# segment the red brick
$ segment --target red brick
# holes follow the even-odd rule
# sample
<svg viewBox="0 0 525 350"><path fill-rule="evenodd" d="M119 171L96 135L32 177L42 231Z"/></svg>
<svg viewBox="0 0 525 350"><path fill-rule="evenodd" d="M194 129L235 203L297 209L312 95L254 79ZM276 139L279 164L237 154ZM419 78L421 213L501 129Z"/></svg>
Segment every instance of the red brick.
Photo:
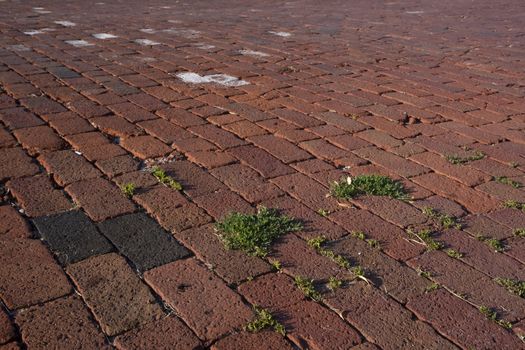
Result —
<svg viewBox="0 0 525 350"><path fill-rule="evenodd" d="M33 112L37 114L44 114L64 112L67 110L63 106L45 96L36 96L20 99L20 103Z"/></svg>
<svg viewBox="0 0 525 350"><path fill-rule="evenodd" d="M270 271L270 266L258 258L248 255L241 251L231 250L227 250L215 231L213 225L208 225L198 228L188 229L177 234L177 237L182 243L196 254L197 258L212 266L214 271L228 283L235 284L247 279Z"/></svg>
<svg viewBox="0 0 525 350"><path fill-rule="evenodd" d="M121 139L121 145L129 151L135 156L139 158L144 159L159 157L163 156L171 152L172 150L170 147L158 140L151 136L148 135L144 136L137 136Z"/></svg>
<svg viewBox="0 0 525 350"><path fill-rule="evenodd" d="M293 348L283 337L275 332L267 330L269 331L263 331L256 333L243 332L231 335L218 341L211 346L211 350L222 350L245 349L255 349L278 350L292 350Z"/></svg>
<svg viewBox="0 0 525 350"><path fill-rule="evenodd" d="M460 299L441 289L436 291L422 295L421 297L408 303L407 307L415 313L418 317L434 326L439 332L463 348L488 349L500 348L517 349L523 347L523 345L516 336L505 330L492 321L487 319L480 312L470 305Z"/></svg>
<svg viewBox="0 0 525 350"><path fill-rule="evenodd" d="M176 310L178 314L201 339L212 340L236 328L240 328L252 318L252 311L242 302L241 298L209 270L202 266L193 259L180 260L148 271L144 275L146 282L172 307ZM202 298L203 294L207 297Z"/></svg>
<svg viewBox="0 0 525 350"><path fill-rule="evenodd" d="M140 121L148 120L158 118L154 114L143 109L131 103L126 102L124 103L115 104L108 106L111 111L117 115L122 117L133 123Z"/></svg>
<svg viewBox="0 0 525 350"><path fill-rule="evenodd" d="M87 119L94 117L103 116L110 113L108 109L89 100L85 99L86 100L78 100L68 103L68 108L77 113L83 117Z"/></svg>
<svg viewBox="0 0 525 350"><path fill-rule="evenodd" d="M384 132L375 130L365 130L354 135L360 138L371 143L383 148L392 148L397 147L403 144L403 142L390 136L390 135Z"/></svg>
<svg viewBox="0 0 525 350"><path fill-rule="evenodd" d="M16 309L40 303L63 296L70 293L72 289L65 275L46 248L39 240L21 239L13 239L9 240L0 240L0 294L3 301L9 309Z"/></svg>
<svg viewBox="0 0 525 350"><path fill-rule="evenodd" d="M502 137L485 131L481 129L476 128L456 122L448 122L444 123L440 123L439 126L453 131L462 135L470 137L480 142L487 144L492 144L497 143L503 139Z"/></svg>
<svg viewBox="0 0 525 350"><path fill-rule="evenodd" d="M177 140L193 138L192 134L170 122L164 119L158 119L143 121L136 124L144 129L148 133L156 137L162 141L169 144L174 142Z"/></svg>
<svg viewBox="0 0 525 350"><path fill-rule="evenodd" d="M185 97L184 96L173 90L167 87L161 86L155 86L151 87L147 87L143 89L145 92L165 102L171 102L183 99Z"/></svg>
<svg viewBox="0 0 525 350"><path fill-rule="evenodd" d="M448 199L438 196L432 196L425 199L413 202L413 205L421 209L426 208L424 207L429 207L434 209L440 213L445 214L456 217L461 217L465 215L466 211L458 204Z"/></svg>
<svg viewBox="0 0 525 350"><path fill-rule="evenodd" d="M346 157L350 155L350 152L346 151L335 146L322 139L313 140L302 142L298 145L302 148L306 150L314 155L319 158L327 160L333 160Z"/></svg>
<svg viewBox="0 0 525 350"><path fill-rule="evenodd" d="M223 149L244 145L246 142L236 137L231 133L215 126L207 124L209 125L196 126L190 127L188 130L209 141L215 144L219 147Z"/></svg>
<svg viewBox="0 0 525 350"><path fill-rule="evenodd" d="M29 217L34 217L58 213L72 209L73 205L60 190L54 189L52 184L48 177L44 176L36 176L12 180L7 183L8 188Z"/></svg>
<svg viewBox="0 0 525 350"><path fill-rule="evenodd" d="M476 190L483 192L489 195L502 201L512 200L516 200L521 202L525 202L525 191L519 188L515 188L509 185L500 183L495 181L491 181L482 184L476 187Z"/></svg>
<svg viewBox="0 0 525 350"><path fill-rule="evenodd" d="M134 125L129 122L125 119L121 117L115 116L106 116L104 117L99 117L90 119L90 122L96 127L103 132L110 135L120 137L127 137L135 135L139 135L143 132Z"/></svg>
<svg viewBox="0 0 525 350"><path fill-rule="evenodd" d="M315 114L316 118L317 118L325 122L336 126L350 133L355 133L367 129L368 127L350 117L341 115L333 112L325 112L323 113Z"/></svg>
<svg viewBox="0 0 525 350"><path fill-rule="evenodd" d="M4 309L0 307L0 344L2 344L6 343L15 337L15 330L10 319L8 315Z"/></svg>
<svg viewBox="0 0 525 350"><path fill-rule="evenodd" d="M311 155L293 144L287 141L272 135L263 135L259 136L248 137L248 141L253 142L257 146L265 150L269 153L280 160L285 163L300 161L311 158Z"/></svg>
<svg viewBox="0 0 525 350"><path fill-rule="evenodd" d="M51 120L49 123L50 126L57 131L60 135L64 136L94 131L94 127L89 124L85 119L78 117L74 117L72 118L61 119Z"/></svg>
<svg viewBox="0 0 525 350"><path fill-rule="evenodd" d="M359 121L367 125L372 127L377 130L385 132L396 138L401 139L412 137L417 135L419 133L404 126L399 124L380 117L374 116L367 116L359 119Z"/></svg>
<svg viewBox="0 0 525 350"><path fill-rule="evenodd" d="M471 215L464 218L463 223L463 229L471 234L471 235L476 236L493 237L499 239L504 239L512 236L512 232L511 228L505 226L483 215Z"/></svg>
<svg viewBox="0 0 525 350"><path fill-rule="evenodd" d="M358 206L363 207L378 216L401 227L406 227L425 223L428 218L418 209L401 200L380 196L364 196L352 201L352 202L357 204Z"/></svg>
<svg viewBox="0 0 525 350"><path fill-rule="evenodd" d="M21 148L4 148L0 150L0 159L3 159L0 163L0 181L2 181L11 178L16 178L26 176L34 175L39 172L39 168L37 164L29 157L26 154Z"/></svg>
<svg viewBox="0 0 525 350"><path fill-rule="evenodd" d="M250 121L243 120L229 124L224 125L224 129L225 129L236 135L241 138L245 138L247 137L266 134L266 130L258 126L254 123Z"/></svg>
<svg viewBox="0 0 525 350"><path fill-rule="evenodd" d="M400 305L384 295L379 290L361 281L345 288L341 288L326 297L325 301L328 306L343 314L345 319L358 329L366 338L384 349L400 349L409 346L414 349L440 349L453 348L452 344L440 336L428 324L413 319L412 314ZM376 315L381 315L380 319Z"/></svg>
<svg viewBox="0 0 525 350"><path fill-rule="evenodd" d="M281 108L270 111L272 115L273 114L279 118L288 122L296 125L301 128L309 128L317 126L324 124L323 122L307 115L303 113L298 112L288 109L284 109Z"/></svg>
<svg viewBox="0 0 525 350"><path fill-rule="evenodd" d="M115 338L114 343L117 349L124 350L153 348L159 350L163 349L167 350L171 349L190 350L201 348L201 343L197 337L190 331L188 327L175 316L169 316L145 325L142 328L128 332Z"/></svg>
<svg viewBox="0 0 525 350"><path fill-rule="evenodd" d="M135 211L135 206L131 201L127 199L121 191L107 180L100 178L94 178L73 183L66 187L66 191L70 194L74 201L80 205L86 212L91 219L95 221L100 221L123 214Z"/></svg>
<svg viewBox="0 0 525 350"><path fill-rule="evenodd" d="M53 130L53 129L47 126L39 126L25 129L19 129L14 132L15 136L25 149L32 155L49 151L62 149L65 147L65 143Z"/></svg>
<svg viewBox="0 0 525 350"><path fill-rule="evenodd" d="M125 173L131 172L139 170L139 162L132 157L128 155L124 155L111 158L97 161L96 165L103 173L109 177L113 177L120 174Z"/></svg>
<svg viewBox="0 0 525 350"><path fill-rule="evenodd" d="M156 98L149 95L142 93L137 94L126 95L126 99L139 106L149 111L154 111L162 109L167 107L167 105Z"/></svg>
<svg viewBox="0 0 525 350"><path fill-rule="evenodd" d="M31 307L32 308L21 310L16 316L16 321L20 328L22 336L22 339L27 346L33 349L64 348L101 349L108 349L111 347L107 344L104 336L93 322L90 314L85 306L77 297L73 296L55 300L45 304Z"/></svg>
<svg viewBox="0 0 525 350"><path fill-rule="evenodd" d="M68 274L72 277L83 298L92 311L105 333L110 336L118 334L162 317L164 313L152 294L122 257L113 253L93 257L71 265L67 269Z"/></svg>
<svg viewBox="0 0 525 350"><path fill-rule="evenodd" d="M192 113L180 108L169 108L161 110L156 113L163 118L168 120L178 126L185 128L198 125L206 124L206 120Z"/></svg>
<svg viewBox="0 0 525 350"><path fill-rule="evenodd" d="M422 255L419 257L408 261L407 264L413 268L428 272L433 280L442 285L446 286L457 293L467 295L469 300L476 304L495 308L502 318L511 322L522 319L525 312L525 300L515 295L508 292L502 287L496 284L491 278L456 259L447 256L444 252L436 251L432 251Z"/></svg>
<svg viewBox="0 0 525 350"><path fill-rule="evenodd" d="M61 186L65 186L72 183L80 180L84 180L101 176L101 173L81 156L72 151L66 150L62 151L59 151L47 153L37 158L46 169L48 173L53 175L54 180Z"/></svg>
<svg viewBox="0 0 525 350"><path fill-rule="evenodd" d="M18 212L15 208L8 205L0 206L0 239L25 238L29 238L31 235L31 229L28 223L24 219Z"/></svg>
<svg viewBox="0 0 525 350"><path fill-rule="evenodd" d="M424 174L430 170L420 165L379 149L374 147L368 147L353 151L359 156L369 160L373 163L379 164L395 173L405 177L410 177Z"/></svg>
<svg viewBox="0 0 525 350"><path fill-rule="evenodd" d="M326 139L331 143L337 146L346 150L350 151L371 145L367 142L361 139L348 134L343 134L345 135L341 135L329 137ZM361 135L362 133L356 134Z"/></svg>
<svg viewBox="0 0 525 350"><path fill-rule="evenodd" d="M227 151L236 158L258 171L263 177L274 177L289 174L293 172L293 170L263 150L253 146L244 146L240 147L236 147Z"/></svg>
<svg viewBox="0 0 525 350"><path fill-rule="evenodd" d="M504 208L491 212L488 216L490 219L507 226L512 228L516 228L525 227L525 212L510 208Z"/></svg>
<svg viewBox="0 0 525 350"><path fill-rule="evenodd" d="M194 197L193 200L196 204L207 211L213 218L217 220L221 219L231 212L240 212L248 214L254 212L254 208L250 204L237 194L229 190L218 190L218 191L206 194L198 197Z"/></svg>
<svg viewBox="0 0 525 350"><path fill-rule="evenodd" d="M412 179L415 183L431 190L435 193L439 195L445 196L458 202L463 205L469 210L474 213L484 212L497 207L499 203L491 197L473 189L440 175L434 173L430 173L416 177Z"/></svg>
<svg viewBox="0 0 525 350"><path fill-rule="evenodd" d="M162 165L162 167L167 173L182 184L184 191L192 197L195 197L214 192L221 189L225 189L225 186L211 175L205 170L190 162L186 161L175 161Z"/></svg>
<svg viewBox="0 0 525 350"><path fill-rule="evenodd" d="M218 151L202 151L200 152L192 152L186 153L186 155L190 161L208 169L224 166L236 162L236 159L224 152Z"/></svg>

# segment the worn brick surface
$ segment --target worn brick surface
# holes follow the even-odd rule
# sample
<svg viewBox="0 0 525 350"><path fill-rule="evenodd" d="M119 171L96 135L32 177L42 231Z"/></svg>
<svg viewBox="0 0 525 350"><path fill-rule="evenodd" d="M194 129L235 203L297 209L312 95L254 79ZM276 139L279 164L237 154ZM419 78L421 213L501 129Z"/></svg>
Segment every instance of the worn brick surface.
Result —
<svg viewBox="0 0 525 350"><path fill-rule="evenodd" d="M97 230L95 226L82 211L71 211L65 213L49 216L36 218L33 221L41 237L45 240L52 250L57 256L59 261L64 264L74 263L94 255L97 255L109 252L113 249L111 245Z"/></svg>
<svg viewBox="0 0 525 350"><path fill-rule="evenodd" d="M62 149L65 147L65 143L53 130L53 129L47 126L37 126L31 128L19 129L14 132L15 136L25 149L32 155L49 151Z"/></svg>
<svg viewBox="0 0 525 350"><path fill-rule="evenodd" d="M67 269L78 288L83 298L94 314L106 334L115 335L160 318L163 314L161 307L156 302L154 297L146 286L136 275L123 258L113 253L98 256L70 265Z"/></svg>
<svg viewBox="0 0 525 350"><path fill-rule="evenodd" d="M13 239L11 240L0 240L0 247L1 251L0 258L0 296L8 308L15 309L32 305L50 300L67 294L71 291L71 287L64 273L43 244L39 240L19 239Z"/></svg>
<svg viewBox="0 0 525 350"><path fill-rule="evenodd" d="M37 158L46 169L48 173L53 175L55 181L61 186L66 186L74 182L98 177L102 174L97 169L81 156L72 151L66 150L48 153L47 153Z"/></svg>
<svg viewBox="0 0 525 350"><path fill-rule="evenodd" d="M27 346L33 349L66 348L105 349L110 349L102 332L98 329L86 307L78 297L73 296L59 299L37 306L22 310L16 315L16 321L20 328L22 339Z"/></svg>
<svg viewBox="0 0 525 350"><path fill-rule="evenodd" d="M239 296L225 285L222 281L211 272L193 259L185 259L153 269L145 273L145 279L162 298L166 300L169 305L174 308L181 317L200 338L206 340L212 340L233 329L240 328L252 318L252 311L244 304ZM206 295L205 299L200 297Z"/></svg>
<svg viewBox="0 0 525 350"><path fill-rule="evenodd" d="M18 148L10 148L0 149L0 159L2 159L2 162L0 162L0 180L5 180L11 178L27 176L37 174L39 171L37 164L31 160L22 149L17 147Z"/></svg>
<svg viewBox="0 0 525 350"><path fill-rule="evenodd" d="M261 349L263 348L269 350L289 350L293 349L292 345L285 340L282 336L272 331L263 331L255 333L243 332L229 336L220 340L212 345L210 349L217 350L244 349L256 348Z"/></svg>
<svg viewBox="0 0 525 350"><path fill-rule="evenodd" d="M31 236L31 228L27 222L20 214L16 209L8 205L2 205L0 208L0 239L23 238L27 238Z"/></svg>
<svg viewBox="0 0 525 350"><path fill-rule="evenodd" d="M8 315L4 309L0 309L0 344L2 344L6 343L15 337L15 330L13 326L12 321L10 320Z"/></svg>

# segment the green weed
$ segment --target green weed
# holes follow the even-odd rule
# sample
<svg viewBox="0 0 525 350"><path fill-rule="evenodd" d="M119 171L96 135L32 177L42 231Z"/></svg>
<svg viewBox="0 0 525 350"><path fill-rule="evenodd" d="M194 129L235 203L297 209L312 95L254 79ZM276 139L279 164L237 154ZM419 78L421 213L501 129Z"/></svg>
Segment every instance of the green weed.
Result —
<svg viewBox="0 0 525 350"><path fill-rule="evenodd" d="M525 298L525 281L513 280L514 279L504 278L496 278L495 280L499 285L504 287L510 292L519 296L520 297Z"/></svg>
<svg viewBox="0 0 525 350"><path fill-rule="evenodd" d="M296 286L308 297L315 301L320 301L322 297L320 293L316 290L313 283L314 281L311 279L306 278L301 276L296 276L294 280Z"/></svg>
<svg viewBox="0 0 525 350"><path fill-rule="evenodd" d="M479 306L479 311L488 319L493 321L502 327L506 329L511 329L513 325L509 322L499 319L497 313L493 310L492 309L485 306Z"/></svg>
<svg viewBox="0 0 525 350"><path fill-rule="evenodd" d="M484 152L478 151L473 154L473 155L465 157L459 157L461 156L455 154L451 155L446 155L445 158L451 163L457 165L462 165L468 163L472 161L483 159L485 156Z"/></svg>
<svg viewBox="0 0 525 350"><path fill-rule="evenodd" d="M152 175L161 183L173 189L180 191L183 189L181 184L174 179L170 176L168 176L164 170L159 167L154 167L152 170Z"/></svg>
<svg viewBox="0 0 525 350"><path fill-rule="evenodd" d="M126 197L131 198L134 194L136 189L136 185L133 183L128 183L121 185L120 188L123 193Z"/></svg>
<svg viewBox="0 0 525 350"><path fill-rule="evenodd" d="M353 178L349 177L343 178L339 181L334 181L331 185L330 192L334 197L346 199L353 198L362 195L386 196L399 199L405 200L409 199L403 184L386 176L380 175L360 175Z"/></svg>
<svg viewBox="0 0 525 350"><path fill-rule="evenodd" d="M278 333L283 336L287 335L286 334L285 327L274 318L272 314L268 311L260 307L254 306L254 311L256 315L255 319L249 323L245 326L245 330L255 333L260 331L264 329L272 328Z"/></svg>
<svg viewBox="0 0 525 350"><path fill-rule="evenodd" d="M496 182L507 185L511 186L514 188L520 188L523 186L522 183L518 182L508 178L508 177L503 176L501 177L496 177L494 178Z"/></svg>

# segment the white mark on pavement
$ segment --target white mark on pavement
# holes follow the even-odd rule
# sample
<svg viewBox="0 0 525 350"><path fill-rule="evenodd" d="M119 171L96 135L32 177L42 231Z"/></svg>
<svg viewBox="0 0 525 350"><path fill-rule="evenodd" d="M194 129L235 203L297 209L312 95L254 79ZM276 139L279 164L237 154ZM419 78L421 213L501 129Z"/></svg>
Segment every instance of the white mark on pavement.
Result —
<svg viewBox="0 0 525 350"><path fill-rule="evenodd" d="M286 32L281 32L283 31L277 32L273 31L269 31L269 33L277 36L284 37L289 37L293 34Z"/></svg>
<svg viewBox="0 0 525 350"><path fill-rule="evenodd" d="M48 14L52 12L46 10L42 7L33 7L33 11L40 14Z"/></svg>
<svg viewBox="0 0 525 350"><path fill-rule="evenodd" d="M146 33L151 34L156 33L156 30L151 28L142 28L144 29L140 29L140 31Z"/></svg>
<svg viewBox="0 0 525 350"><path fill-rule="evenodd" d="M97 34L93 34L93 38L94 37L98 39L103 39L101 40L109 39L118 38L118 36L112 34L106 33L95 33Z"/></svg>
<svg viewBox="0 0 525 350"><path fill-rule="evenodd" d="M188 39L192 39L200 37L201 32L196 30L190 29L183 29L169 28L171 29L166 29L162 30L163 32L180 36Z"/></svg>
<svg viewBox="0 0 525 350"><path fill-rule="evenodd" d="M215 74L202 76L196 73L189 72L185 72L176 74L177 77L187 83L198 84L211 83L215 83L221 85L230 87L234 87L246 85L251 84L248 82L240 79L236 77L224 74Z"/></svg>
<svg viewBox="0 0 525 350"><path fill-rule="evenodd" d="M407 11L404 13L409 14L422 14L425 12L423 11Z"/></svg>
<svg viewBox="0 0 525 350"><path fill-rule="evenodd" d="M21 44L16 44L18 45L9 45L6 47L8 50L15 51L28 51L32 50L30 48L26 46Z"/></svg>
<svg viewBox="0 0 525 350"><path fill-rule="evenodd" d="M160 45L161 43L152 40L146 39L135 39L134 42L141 45L145 46L149 46Z"/></svg>
<svg viewBox="0 0 525 350"><path fill-rule="evenodd" d="M72 27L76 26L76 23L70 21L64 20L62 21L54 21L54 23L61 25L65 27Z"/></svg>
<svg viewBox="0 0 525 350"><path fill-rule="evenodd" d="M204 50L209 50L215 48L215 46L213 45L211 45L203 43L198 43L194 45L196 48Z"/></svg>
<svg viewBox="0 0 525 350"><path fill-rule="evenodd" d="M66 40L65 43L69 44L76 47L82 47L93 46L93 44L87 41L83 40Z"/></svg>
<svg viewBox="0 0 525 350"><path fill-rule="evenodd" d="M239 50L239 53L246 56L261 57L266 57L271 56L268 54L263 52L250 50Z"/></svg>

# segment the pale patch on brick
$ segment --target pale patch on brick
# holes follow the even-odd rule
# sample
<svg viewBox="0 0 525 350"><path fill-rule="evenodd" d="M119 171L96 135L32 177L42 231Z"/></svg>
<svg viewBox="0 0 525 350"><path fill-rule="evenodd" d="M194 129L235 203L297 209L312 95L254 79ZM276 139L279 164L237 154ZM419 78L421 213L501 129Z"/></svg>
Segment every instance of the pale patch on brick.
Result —
<svg viewBox="0 0 525 350"><path fill-rule="evenodd" d="M189 72L185 72L176 74L177 77L185 82L195 84L211 83L215 83L221 85L232 87L242 86L250 84L249 82L240 79L236 77L225 74L217 74L202 76L196 73Z"/></svg>

